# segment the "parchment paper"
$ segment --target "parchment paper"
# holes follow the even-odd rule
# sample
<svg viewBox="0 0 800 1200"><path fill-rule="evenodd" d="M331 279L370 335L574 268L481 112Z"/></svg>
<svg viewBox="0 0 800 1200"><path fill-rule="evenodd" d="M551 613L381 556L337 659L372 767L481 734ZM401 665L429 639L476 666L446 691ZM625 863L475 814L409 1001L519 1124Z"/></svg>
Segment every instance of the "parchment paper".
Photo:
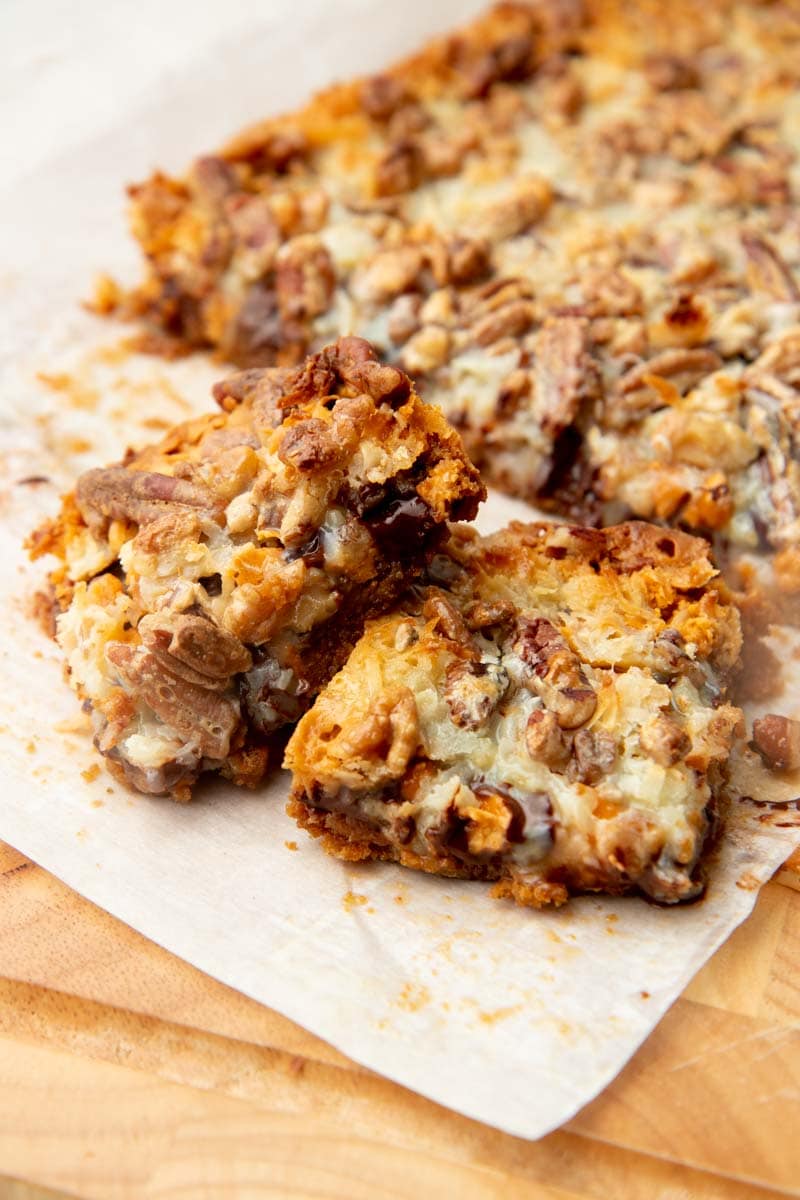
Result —
<svg viewBox="0 0 800 1200"><path fill-rule="evenodd" d="M800 840L800 829L765 825L749 804L734 809L706 900L692 907L663 911L638 900L578 899L561 911L538 914L490 900L487 887L427 878L388 865L350 866L326 857L283 813L287 779L280 775L255 795L218 784L203 787L189 808L132 794L96 768L83 717L63 681L58 653L29 617L30 599L46 568L26 564L19 542L43 515L50 514L80 468L118 458L124 446L158 436L162 426L208 408L208 385L220 372L201 359L171 364L128 356L116 348L123 331L78 309L96 268L131 273L135 263L121 213L121 185L157 164L178 167L232 132L240 122L294 102L330 78L376 67L479 5L458 4L301 3L252 6L238 0L226 5L227 28L207 17L186 29L180 52L149 63L145 89L135 86L122 44L110 50L118 77L95 116L83 105L70 126L69 78L79 78L82 61L59 63L59 78L47 77L71 133L64 149L54 130L0 194L0 448L3 452L0 607L0 835L84 895L194 965L296 1020L363 1064L467 1115L523 1136L537 1138L567 1120L616 1074L704 961L752 909L757 890ZM485 531L532 510L492 495L479 521ZM18 16L18 60L24 63L42 6L8 5ZM124 36L124 6L110 4L106 19ZM24 112L9 133L12 147L26 145ZM172 24L200 7L180 4ZM152 18L155 5L138 6Z"/></svg>

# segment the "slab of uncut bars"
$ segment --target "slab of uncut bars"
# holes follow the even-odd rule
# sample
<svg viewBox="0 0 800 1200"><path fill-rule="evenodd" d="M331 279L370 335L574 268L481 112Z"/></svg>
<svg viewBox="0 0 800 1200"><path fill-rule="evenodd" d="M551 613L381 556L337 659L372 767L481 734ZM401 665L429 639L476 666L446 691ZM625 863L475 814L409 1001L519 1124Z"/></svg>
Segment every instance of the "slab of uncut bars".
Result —
<svg viewBox="0 0 800 1200"><path fill-rule="evenodd" d="M170 350L207 345L235 363L290 363L341 333L355 331L425 384L425 393L462 432L470 454L490 482L581 522L605 524L635 516L717 536L718 545L775 551L777 581L790 595L800 592L800 241L798 233L800 32L795 4L541 2L499 4L471 25L432 43L414 59L369 78L336 86L296 114L265 122L235 139L222 153L199 159L181 179L158 175L132 189L133 229L147 258L147 277L121 305L144 321L149 342Z"/></svg>

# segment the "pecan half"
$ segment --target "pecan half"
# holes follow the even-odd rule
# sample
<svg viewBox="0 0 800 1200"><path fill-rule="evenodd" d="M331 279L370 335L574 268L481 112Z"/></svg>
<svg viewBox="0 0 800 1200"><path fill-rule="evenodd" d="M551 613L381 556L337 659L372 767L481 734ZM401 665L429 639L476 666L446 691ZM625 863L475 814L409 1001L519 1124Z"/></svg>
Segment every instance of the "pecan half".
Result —
<svg viewBox="0 0 800 1200"><path fill-rule="evenodd" d="M186 613L159 612L146 615L139 621L138 630L144 644L150 649L163 652L203 677L217 681L227 681L231 675L249 670L252 665L252 655L239 640L204 617Z"/></svg>
<svg viewBox="0 0 800 1200"><path fill-rule="evenodd" d="M535 320L536 310L534 302L526 299L518 299L492 311L476 322L472 329L472 337L477 345L485 347L493 344L504 337L518 337L529 329Z"/></svg>
<svg viewBox="0 0 800 1200"><path fill-rule="evenodd" d="M741 236L741 242L748 260L748 280L754 291L761 293L775 300L785 302L800 302L800 291L790 269L775 249L763 238L753 233L743 232Z"/></svg>
<svg viewBox="0 0 800 1200"><path fill-rule="evenodd" d="M315 237L308 235L290 240L280 251L276 265L276 290L279 309L283 320L307 320L327 311L337 282L332 258L326 247Z"/></svg>
<svg viewBox="0 0 800 1200"><path fill-rule="evenodd" d="M196 746L202 756L217 760L225 759L229 751L231 738L239 722L239 708L233 700L217 695L213 690L195 685L167 669L162 661L151 651L143 647L134 647L121 643L111 642L106 649L106 656L133 695L144 702L162 721Z"/></svg>
<svg viewBox="0 0 800 1200"><path fill-rule="evenodd" d="M142 525L163 515L168 507L203 509L212 512L218 507L217 499L210 490L198 482L157 473L132 470L124 467L113 467L104 469L91 469L79 478L76 490L76 498L80 511L95 536L103 536L110 520L127 520Z"/></svg>
<svg viewBox="0 0 800 1200"><path fill-rule="evenodd" d="M753 739L757 749L769 766L782 770L794 770L800 768L800 721L777 714L768 714L753 721Z"/></svg>

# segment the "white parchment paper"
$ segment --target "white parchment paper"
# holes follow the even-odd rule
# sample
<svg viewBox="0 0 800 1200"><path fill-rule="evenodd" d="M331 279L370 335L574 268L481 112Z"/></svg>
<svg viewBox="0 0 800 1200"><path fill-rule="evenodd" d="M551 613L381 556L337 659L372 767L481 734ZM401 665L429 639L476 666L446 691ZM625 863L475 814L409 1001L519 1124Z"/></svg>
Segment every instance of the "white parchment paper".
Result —
<svg viewBox="0 0 800 1200"><path fill-rule="evenodd" d="M244 121L284 107L330 79L374 68L480 6L460 3L385 5L367 0L225 5L226 19L190 16L206 6L173 4L170 25L182 30L180 49L144 60L139 29L126 66L124 34L133 11L157 22L158 6L148 3L104 5L104 66L89 22L52 69L41 74L52 122L43 123L41 102L27 108L0 95L0 121L20 156L0 197L0 664L0 835L98 904L194 965L291 1017L363 1064L461 1112L525 1137L538 1137L567 1120L616 1074L707 957L750 912L758 889L800 840L800 829L771 827L749 804L735 808L705 901L679 910L659 910L638 900L578 899L561 911L538 914L491 900L484 886L433 879L386 865L350 866L326 857L283 813L287 779L281 775L256 794L209 784L189 808L132 794L97 769L84 722L62 679L58 654L29 617L30 597L46 570L27 563L19 543L84 467L118 458L124 445L158 436L162 426L209 407L208 386L219 372L201 359L168 364L117 353L121 330L88 316L76 305L96 270L133 271L136 262L122 219L121 185L158 164L179 168L194 153L211 148ZM49 5L9 2L3 13L15 15L16 65L33 62L37 22ZM484 531L531 512L525 506L492 496L479 520ZM85 71L104 82L94 110L86 98Z"/></svg>

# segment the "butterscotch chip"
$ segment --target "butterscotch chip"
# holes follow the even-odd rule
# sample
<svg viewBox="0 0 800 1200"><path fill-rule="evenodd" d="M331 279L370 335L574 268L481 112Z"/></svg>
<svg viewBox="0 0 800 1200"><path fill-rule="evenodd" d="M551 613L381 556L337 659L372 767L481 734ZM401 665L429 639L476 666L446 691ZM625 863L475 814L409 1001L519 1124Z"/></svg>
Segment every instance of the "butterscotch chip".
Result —
<svg viewBox="0 0 800 1200"><path fill-rule="evenodd" d="M496 881L497 893L534 906L564 902L570 891L639 892L662 903L695 898L703 889L703 853L716 824L731 747L741 728L741 712L725 700L741 647L740 617L701 539L634 522L599 531L579 527L516 524L485 539L457 526L445 550L454 567L449 576L437 558L435 584L369 625L344 666L301 720L287 747L285 764L294 774L289 812L333 853L349 858L380 857L436 874Z"/></svg>
<svg viewBox="0 0 800 1200"><path fill-rule="evenodd" d="M296 721L322 685L344 661L367 618L381 613L414 581L445 535L449 517L473 517L484 492L457 436L436 409L423 403L402 371L378 362L370 345L358 338L343 338L294 370L251 370L215 386L221 411L175 428L159 442L117 465L84 473L56 520L29 540L32 554L55 553L63 563L53 574L54 593L61 605L56 635L65 654L70 682L92 717L96 745L123 776L140 790L189 798L190 785L203 770L218 770L235 782L254 786L266 767L268 738L283 725ZM226 177L213 174L208 183L222 186Z"/></svg>

